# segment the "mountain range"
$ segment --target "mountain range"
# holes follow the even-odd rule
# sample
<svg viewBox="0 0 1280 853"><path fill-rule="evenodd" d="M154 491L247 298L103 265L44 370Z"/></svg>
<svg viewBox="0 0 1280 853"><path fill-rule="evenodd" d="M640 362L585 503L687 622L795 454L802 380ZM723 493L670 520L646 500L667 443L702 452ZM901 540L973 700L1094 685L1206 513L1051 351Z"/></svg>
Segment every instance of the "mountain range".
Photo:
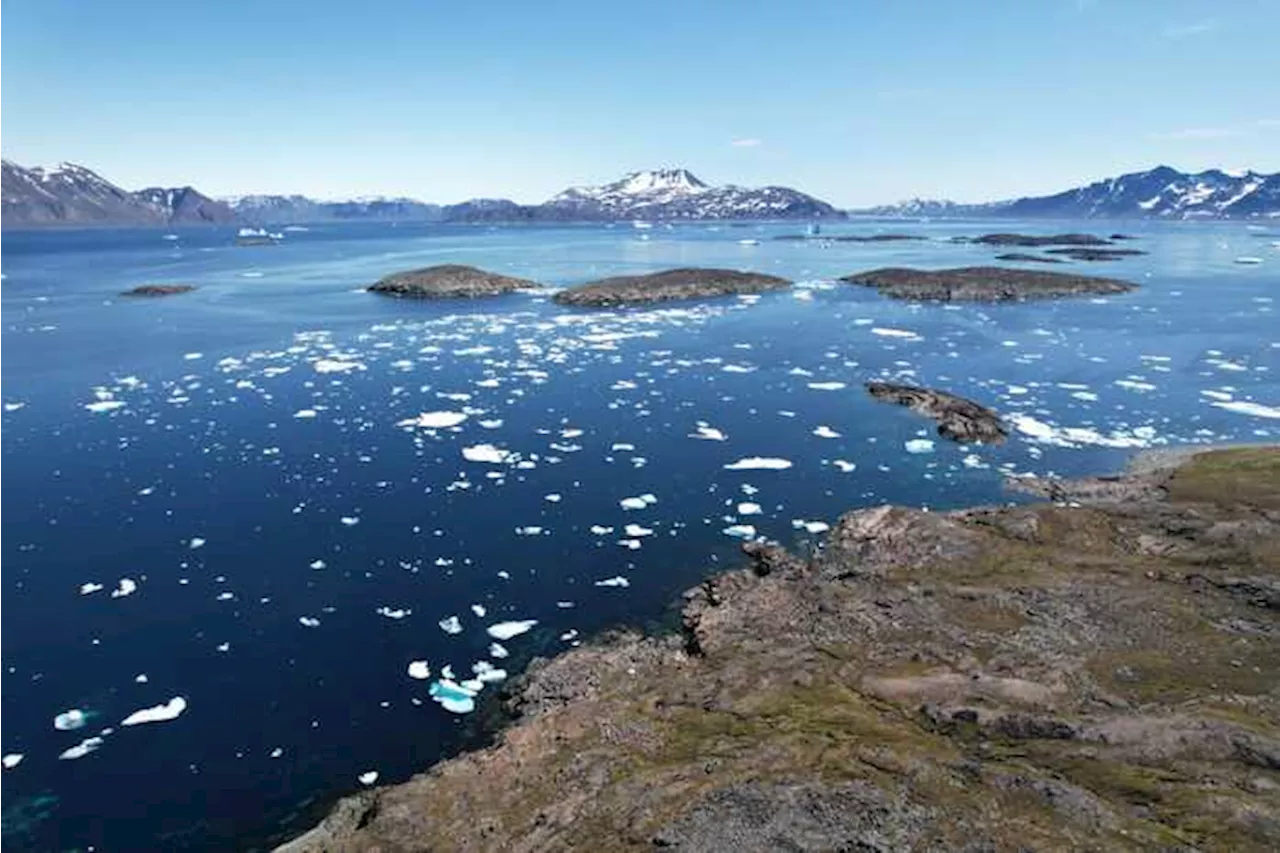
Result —
<svg viewBox="0 0 1280 853"><path fill-rule="evenodd" d="M916 199L896 204L845 212L798 190L775 186L759 188L707 184L687 170L675 168L635 172L609 184L568 188L542 204L524 205L505 199L476 199L452 205L431 204L408 198L361 198L346 200L319 200L300 195L250 195L221 199L209 197L190 187L125 190L83 166L67 163L50 168L25 168L7 160L3 162L2 210L4 228L115 226L254 225L334 221L519 222L824 219L856 215L904 217L1115 218L1164 218L1171 219L1280 217L1280 174L1232 173L1216 170L1188 174L1166 166L1105 180L1053 195L974 204Z"/></svg>
<svg viewBox="0 0 1280 853"><path fill-rule="evenodd" d="M985 217L1082 219L1093 218L1135 219L1140 218L1179 219L1280 218L1280 173L1230 172L1215 169L1194 173L1185 173L1167 166L1160 166L1147 171L1125 174L1052 195L975 204L958 204L950 201L919 199L852 212L865 215L916 217L949 217L972 216Z"/></svg>

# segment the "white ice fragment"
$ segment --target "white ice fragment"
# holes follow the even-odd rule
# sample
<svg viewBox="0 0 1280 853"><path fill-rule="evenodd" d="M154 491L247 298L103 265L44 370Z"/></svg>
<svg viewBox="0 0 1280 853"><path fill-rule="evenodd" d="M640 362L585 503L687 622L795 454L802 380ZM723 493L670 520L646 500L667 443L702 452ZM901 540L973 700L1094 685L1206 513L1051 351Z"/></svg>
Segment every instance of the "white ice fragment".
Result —
<svg viewBox="0 0 1280 853"><path fill-rule="evenodd" d="M760 514L762 511L760 504L748 502L744 502L737 505L737 513L740 515L751 515Z"/></svg>
<svg viewBox="0 0 1280 853"><path fill-rule="evenodd" d="M299 623L305 627L313 628L320 626L320 619L312 617L303 616L298 619Z"/></svg>
<svg viewBox="0 0 1280 853"><path fill-rule="evenodd" d="M67 711L57 714L54 719L53 725L55 729L62 731L68 731L78 729L84 726L88 718L84 711L78 708L74 708Z"/></svg>
<svg viewBox="0 0 1280 853"><path fill-rule="evenodd" d="M629 587L630 584L628 578L621 576L616 576L596 581L595 580L594 585L600 587L617 587L622 588Z"/></svg>
<svg viewBox="0 0 1280 853"><path fill-rule="evenodd" d="M326 568L326 562L322 559L316 559L309 564L309 567L314 570L320 570Z"/></svg>
<svg viewBox="0 0 1280 853"><path fill-rule="evenodd" d="M911 331L892 328L875 327L871 329L872 333L880 336L906 339L911 340L919 340L920 336L916 333Z"/></svg>
<svg viewBox="0 0 1280 853"><path fill-rule="evenodd" d="M1210 405L1226 410L1238 413L1257 417L1273 419L1280 418L1280 407L1268 406L1250 401L1231 401L1229 402L1215 402Z"/></svg>
<svg viewBox="0 0 1280 853"><path fill-rule="evenodd" d="M421 412L416 418L411 418L399 421L396 426L435 429L451 428L458 425L467 420L468 415L462 412L446 411Z"/></svg>
<svg viewBox="0 0 1280 853"><path fill-rule="evenodd" d="M318 413L316 409L301 409L294 413L293 417L297 419L313 419L317 417Z"/></svg>
<svg viewBox="0 0 1280 853"><path fill-rule="evenodd" d="M9 753L0 758L0 763L6 769L11 769L17 767L23 760L25 756L21 753Z"/></svg>
<svg viewBox="0 0 1280 853"><path fill-rule="evenodd" d="M925 454L934 452L935 443L931 440L927 439L914 439L905 442L905 448L908 453L915 454Z"/></svg>
<svg viewBox="0 0 1280 853"><path fill-rule="evenodd" d="M479 618L483 618L486 614L487 610L484 605L478 604L471 605L472 612Z"/></svg>
<svg viewBox="0 0 1280 853"><path fill-rule="evenodd" d="M467 461L494 464L504 464L510 461L511 452L500 449L490 444L480 444L462 448L462 455Z"/></svg>
<svg viewBox="0 0 1280 853"><path fill-rule="evenodd" d="M836 466L842 473L850 473L856 469L856 463L851 462L844 460L837 459L832 461L832 464Z"/></svg>
<svg viewBox="0 0 1280 853"><path fill-rule="evenodd" d="M830 427L826 425L821 425L813 430L813 434L818 437L830 439L833 438L839 438L840 434Z"/></svg>
<svg viewBox="0 0 1280 853"><path fill-rule="evenodd" d="M641 497L629 497L621 500L619 503L622 509L627 510L642 510L648 505Z"/></svg>
<svg viewBox="0 0 1280 853"><path fill-rule="evenodd" d="M629 537L640 537L652 535L654 531L650 528L646 528L637 524L627 524L624 528L624 534Z"/></svg>
<svg viewBox="0 0 1280 853"><path fill-rule="evenodd" d="M807 387L813 390L828 391L840 390L846 388L846 383L837 381L826 381L824 382L810 382Z"/></svg>
<svg viewBox="0 0 1280 853"><path fill-rule="evenodd" d="M206 544L206 540L202 538L196 537L189 540L189 548L193 550L201 547Z"/></svg>
<svg viewBox="0 0 1280 853"><path fill-rule="evenodd" d="M353 361L346 361L335 359L319 359L313 363L314 370L319 373L343 373L357 369L361 370L365 369L365 365L359 362Z"/></svg>
<svg viewBox="0 0 1280 853"><path fill-rule="evenodd" d="M135 711L120 722L120 726L131 726L141 724L174 720L187 709L187 700L180 696L171 698L167 703Z"/></svg>
<svg viewBox="0 0 1280 853"><path fill-rule="evenodd" d="M395 609L388 606L381 606L375 611L380 615L395 620L400 620L411 614L411 610L407 608Z"/></svg>
<svg viewBox="0 0 1280 853"><path fill-rule="evenodd" d="M413 679L420 680L424 680L430 677L430 669L427 661L423 660L417 660L409 663L407 670L408 676Z"/></svg>
<svg viewBox="0 0 1280 853"><path fill-rule="evenodd" d="M506 640L526 632L537 624L537 620L524 620L522 621L512 621L497 623L488 627L486 632L493 638L499 640Z"/></svg>
<svg viewBox="0 0 1280 853"><path fill-rule="evenodd" d="M369 786L373 785L377 780L380 774L376 771L371 770L361 774L357 777L359 782L364 785Z"/></svg>
<svg viewBox="0 0 1280 853"><path fill-rule="evenodd" d="M82 758L99 748L103 742L103 738L95 736L85 739L79 744L66 750L59 755L59 760L70 760Z"/></svg>
<svg viewBox="0 0 1280 853"><path fill-rule="evenodd" d="M86 409L95 413L101 413L111 411L125 406L125 402L109 399L107 400L100 400L96 402L84 405Z"/></svg>
<svg viewBox="0 0 1280 853"><path fill-rule="evenodd" d="M723 466L726 470L783 470L792 467L793 463L789 460L778 458L754 457L747 457Z"/></svg>
<svg viewBox="0 0 1280 853"><path fill-rule="evenodd" d="M463 629L459 619L455 614L444 619L440 620L438 624L443 631L448 634L455 635L461 633Z"/></svg>
<svg viewBox="0 0 1280 853"><path fill-rule="evenodd" d="M727 437L724 432L704 422L698 422L696 426L696 432L688 436L697 439L720 441L725 441Z"/></svg>
<svg viewBox="0 0 1280 853"><path fill-rule="evenodd" d="M756 533L755 527L751 525L738 524L729 526L723 530L724 534L732 537L748 539L755 537Z"/></svg>
<svg viewBox="0 0 1280 853"><path fill-rule="evenodd" d="M612 527L607 527L599 525L594 525L590 528L590 532L595 535L600 536L611 534L615 529Z"/></svg>
<svg viewBox="0 0 1280 853"><path fill-rule="evenodd" d="M345 516L340 518L340 522L345 526L354 526L360 523L360 518L353 516Z"/></svg>
<svg viewBox="0 0 1280 853"><path fill-rule="evenodd" d="M561 501L562 497L560 494L548 494L544 496L544 500L548 502L557 503Z"/></svg>
<svg viewBox="0 0 1280 853"><path fill-rule="evenodd" d="M102 584L91 582L83 583L79 589L81 595L86 595L94 593L103 589L104 587Z"/></svg>
<svg viewBox="0 0 1280 853"><path fill-rule="evenodd" d="M139 585L133 580L129 578L121 578L118 582L118 587L111 592L111 598L119 598L127 596L135 592Z"/></svg>

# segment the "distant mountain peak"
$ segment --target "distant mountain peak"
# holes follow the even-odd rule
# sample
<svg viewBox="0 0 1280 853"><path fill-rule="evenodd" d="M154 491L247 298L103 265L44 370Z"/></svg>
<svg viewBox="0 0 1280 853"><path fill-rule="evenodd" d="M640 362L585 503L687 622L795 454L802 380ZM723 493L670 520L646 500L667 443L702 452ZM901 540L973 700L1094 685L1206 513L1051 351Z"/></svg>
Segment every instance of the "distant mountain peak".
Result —
<svg viewBox="0 0 1280 853"><path fill-rule="evenodd" d="M709 185L698 178L689 170L682 168L672 168L640 171L629 173L619 182L621 191L633 194L640 194L663 191L682 191L695 192L707 189Z"/></svg>

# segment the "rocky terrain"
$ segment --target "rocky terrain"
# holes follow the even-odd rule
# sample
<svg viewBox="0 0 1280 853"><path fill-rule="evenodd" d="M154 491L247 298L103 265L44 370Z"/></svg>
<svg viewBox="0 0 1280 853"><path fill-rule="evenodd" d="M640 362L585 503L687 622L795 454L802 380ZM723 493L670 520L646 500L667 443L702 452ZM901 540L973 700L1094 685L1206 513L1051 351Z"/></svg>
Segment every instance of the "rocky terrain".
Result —
<svg viewBox="0 0 1280 853"><path fill-rule="evenodd" d="M196 289L194 285L176 284L160 284L158 285L141 285L121 293L122 296L135 297L159 297L175 295L190 292Z"/></svg>
<svg viewBox="0 0 1280 853"><path fill-rule="evenodd" d="M428 299L471 298L494 296L512 292L520 289L541 287L537 282L498 274L465 265L446 264L401 272L386 276L368 287L368 291L391 296Z"/></svg>
<svg viewBox="0 0 1280 853"><path fill-rule="evenodd" d="M1123 293L1136 289L1137 285L1121 280L1038 270L979 266L936 270L924 270L908 268L882 268L840 277L843 282L876 288L882 293L896 299L931 301L1004 301L1055 298L1096 294L1106 295Z"/></svg>
<svg viewBox="0 0 1280 853"><path fill-rule="evenodd" d="M994 411L975 402L944 391L887 382L868 382L865 387L868 393L875 399L908 407L917 413L936 421L938 434L944 438L963 443L1003 443L1008 434L999 417Z"/></svg>
<svg viewBox="0 0 1280 853"><path fill-rule="evenodd" d="M435 851L636 850L724 851L1271 851L1280 846L1280 449L1255 447L1208 452L1175 462L1161 460L1128 477L1054 484L1046 490L1059 502L940 513L886 506L848 512L814 553L791 553L764 543L747 543L748 567L717 575L684 594L681 633L650 638L623 632L531 666L507 699L514 722L490 749L458 756L406 782L348 797L314 830L279 849L286 853Z"/></svg>
<svg viewBox="0 0 1280 853"><path fill-rule="evenodd" d="M146 189L138 192L127 191L82 166L66 163L50 168L25 168L6 160L0 168L3 224L6 228L73 226L160 226L231 223L236 215L225 205L199 193L191 187Z"/></svg>
<svg viewBox="0 0 1280 853"><path fill-rule="evenodd" d="M995 260L1014 262L1058 263L1064 263L1063 259L1046 256L1015 252L1002 254L995 256Z"/></svg>
<svg viewBox="0 0 1280 853"><path fill-rule="evenodd" d="M1086 247L1065 247L1065 248L1046 249L1047 254L1065 256L1074 260L1089 261L1101 261L1116 260L1131 256L1145 255L1145 251L1133 249L1102 248Z"/></svg>
<svg viewBox="0 0 1280 853"><path fill-rule="evenodd" d="M791 284L789 280L765 274L724 269L681 268L648 274L611 277L564 290L555 295L554 302L566 305L588 307L603 307L710 298L734 294L753 294L787 287Z"/></svg>
<svg viewBox="0 0 1280 853"><path fill-rule="evenodd" d="M971 242L985 245L1022 247L1067 246L1102 246L1109 245L1109 240L1092 235L1077 233L1050 235L1031 235L1015 233L992 233L973 238Z"/></svg>

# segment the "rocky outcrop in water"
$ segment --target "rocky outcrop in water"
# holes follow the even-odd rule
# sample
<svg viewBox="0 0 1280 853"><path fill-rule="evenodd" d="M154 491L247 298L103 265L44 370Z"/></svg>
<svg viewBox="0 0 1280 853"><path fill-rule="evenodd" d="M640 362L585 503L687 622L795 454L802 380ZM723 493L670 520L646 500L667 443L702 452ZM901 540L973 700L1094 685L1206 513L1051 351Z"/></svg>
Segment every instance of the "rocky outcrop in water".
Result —
<svg viewBox="0 0 1280 853"><path fill-rule="evenodd" d="M748 542L749 567L713 576L684 595L681 633L669 636L617 635L532 665L508 698L515 721L493 747L449 760L406 782L348 797L313 831L280 849L288 853L437 851L854 850L914 851L1097 850L1273 851L1280 842L1280 450L1249 448L1214 452L1130 477L1141 489L1090 491L1088 484L1063 484L1073 502L936 512L886 506L849 512L834 525L821 550L808 555Z"/></svg>
<svg viewBox="0 0 1280 853"><path fill-rule="evenodd" d="M1047 254L1062 255L1074 260L1087 261L1103 261L1118 260L1126 257L1148 254L1142 250L1130 249L1100 248L1072 248L1059 248L1046 250Z"/></svg>
<svg viewBox="0 0 1280 853"><path fill-rule="evenodd" d="M841 277L843 282L876 288L885 295L898 299L928 301L1005 301L1056 298L1098 294L1108 295L1124 293L1136 289L1137 285L1121 280L1038 270L979 266L936 270L924 270L909 268L883 268Z"/></svg>
<svg viewBox="0 0 1280 853"><path fill-rule="evenodd" d="M1072 233L1052 235L1030 235L1015 233L991 233L974 238L971 242L985 245L1023 247L1066 246L1104 246L1109 244L1108 240L1094 235L1078 233Z"/></svg>
<svg viewBox="0 0 1280 853"><path fill-rule="evenodd" d="M556 303L573 306L604 307L711 298L736 294L755 294L790 286L790 280L765 274L724 269L681 268L648 274L611 277L561 291L553 298Z"/></svg>
<svg viewBox="0 0 1280 853"><path fill-rule="evenodd" d="M864 388L875 399L908 407L913 411L937 422L937 432L942 437L962 443L1002 443L1007 437L1007 431L994 411L973 401L942 391L914 386L882 382L867 382Z"/></svg>
<svg viewBox="0 0 1280 853"><path fill-rule="evenodd" d="M141 285L121 293L122 296L133 297L161 297L181 294L193 291L197 288L193 285L177 284L162 284L160 285Z"/></svg>
<svg viewBox="0 0 1280 853"><path fill-rule="evenodd" d="M536 282L493 273L470 266L446 264L392 274L369 286L368 291L392 296L431 299L462 298L474 298L500 295L522 289L541 287Z"/></svg>
<svg viewBox="0 0 1280 853"><path fill-rule="evenodd" d="M995 256L996 260L1011 262L1061 263L1064 263L1061 259L1052 257L1023 253L1008 253Z"/></svg>

